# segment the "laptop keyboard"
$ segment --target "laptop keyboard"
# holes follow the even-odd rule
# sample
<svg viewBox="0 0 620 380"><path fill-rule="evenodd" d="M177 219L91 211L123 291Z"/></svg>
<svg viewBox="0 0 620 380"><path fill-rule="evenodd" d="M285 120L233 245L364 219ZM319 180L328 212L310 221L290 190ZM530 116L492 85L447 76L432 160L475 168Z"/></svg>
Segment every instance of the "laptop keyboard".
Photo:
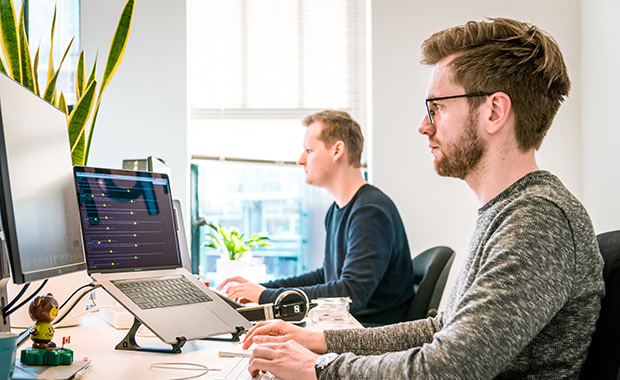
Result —
<svg viewBox="0 0 620 380"><path fill-rule="evenodd" d="M262 373L255 377L251 377L249 371L248 372L249 358L247 357L236 357L226 360L229 361L226 367L216 374L216 380L279 380L272 375L273 374L267 373Z"/></svg>
<svg viewBox="0 0 620 380"><path fill-rule="evenodd" d="M142 309L150 309L183 305L213 301L204 292L184 276L170 276L158 278L147 278L127 280L116 280L111 282L138 306Z"/></svg>

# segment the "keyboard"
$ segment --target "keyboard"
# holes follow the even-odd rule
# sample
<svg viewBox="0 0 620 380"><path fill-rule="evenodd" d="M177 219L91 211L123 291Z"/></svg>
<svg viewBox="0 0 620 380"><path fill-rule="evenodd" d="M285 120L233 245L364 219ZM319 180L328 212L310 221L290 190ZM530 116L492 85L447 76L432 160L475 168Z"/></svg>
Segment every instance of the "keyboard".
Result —
<svg viewBox="0 0 620 380"><path fill-rule="evenodd" d="M267 373L260 374L256 377L251 377L248 371L249 359L248 357L234 357L227 360L227 365L220 371L216 375L216 380L279 380L271 374Z"/></svg>
<svg viewBox="0 0 620 380"><path fill-rule="evenodd" d="M142 309L149 309L167 307L190 304L213 301L212 299L186 277L182 276L169 276L165 277L148 278L125 280L113 280L112 283L137 305Z"/></svg>

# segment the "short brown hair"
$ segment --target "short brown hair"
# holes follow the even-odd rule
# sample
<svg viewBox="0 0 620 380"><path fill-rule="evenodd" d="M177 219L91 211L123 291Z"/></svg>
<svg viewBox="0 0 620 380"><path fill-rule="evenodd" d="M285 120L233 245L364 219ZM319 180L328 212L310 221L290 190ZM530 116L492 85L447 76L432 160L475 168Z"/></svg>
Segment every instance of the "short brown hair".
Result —
<svg viewBox="0 0 620 380"><path fill-rule="evenodd" d="M348 161L351 166L357 168L361 167L361 156L363 148L363 142L364 140L360 126L346 111L326 110L308 116L303 119L302 124L306 127L316 122L321 122L323 126L319 138L328 148L338 141L343 141L347 148L348 154Z"/></svg>
<svg viewBox="0 0 620 380"><path fill-rule="evenodd" d="M504 18L493 18L488 21L475 22L471 21L463 25L444 30L434 34L422 44L422 63L432 65L449 56L456 55L450 64L454 83L462 85L467 93L488 92L486 93L503 92L510 96L516 120L515 132L518 145L522 151L539 148L562 102L570 91L570 81L562 54L556 41L550 36L531 24ZM470 106L477 107L485 100L481 98L470 98Z"/></svg>

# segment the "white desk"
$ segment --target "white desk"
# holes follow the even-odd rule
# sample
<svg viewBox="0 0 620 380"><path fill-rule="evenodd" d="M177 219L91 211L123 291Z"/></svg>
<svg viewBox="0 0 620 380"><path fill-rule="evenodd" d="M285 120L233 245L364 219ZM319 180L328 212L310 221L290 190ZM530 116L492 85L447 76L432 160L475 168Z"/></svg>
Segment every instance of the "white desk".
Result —
<svg viewBox="0 0 620 380"><path fill-rule="evenodd" d="M87 380L103 380L116 379L120 380L165 379L176 379L200 373L197 371L150 369L151 364L168 362L183 363L196 363L204 365L210 368L222 368L230 358L219 357L219 351L237 343L214 341L189 341L185 343L180 354L173 354L115 350L114 348L125 336L128 330L117 330L104 321L96 313L85 317L79 326L56 329L53 341L60 347L63 336L70 336L70 344L65 346L74 351L74 360L81 360L86 357L91 360L92 370L86 377ZM141 326L136 338L137 343L143 347L169 347ZM315 330L321 330L335 328L341 328L362 327L354 318L347 323L332 324L324 323L313 325L309 324L308 328ZM214 379L218 372L210 372L199 379ZM20 349L29 347L31 343L27 342Z"/></svg>

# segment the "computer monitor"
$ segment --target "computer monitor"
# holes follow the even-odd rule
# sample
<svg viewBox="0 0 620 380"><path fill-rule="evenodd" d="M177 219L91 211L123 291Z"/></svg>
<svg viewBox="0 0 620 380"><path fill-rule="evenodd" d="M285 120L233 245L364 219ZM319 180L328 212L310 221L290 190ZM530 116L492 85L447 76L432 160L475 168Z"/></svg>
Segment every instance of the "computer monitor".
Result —
<svg viewBox="0 0 620 380"><path fill-rule="evenodd" d="M0 205L2 226L13 280L17 285L85 269L77 197L74 189L72 167L66 117L64 113L5 75L0 74Z"/></svg>

